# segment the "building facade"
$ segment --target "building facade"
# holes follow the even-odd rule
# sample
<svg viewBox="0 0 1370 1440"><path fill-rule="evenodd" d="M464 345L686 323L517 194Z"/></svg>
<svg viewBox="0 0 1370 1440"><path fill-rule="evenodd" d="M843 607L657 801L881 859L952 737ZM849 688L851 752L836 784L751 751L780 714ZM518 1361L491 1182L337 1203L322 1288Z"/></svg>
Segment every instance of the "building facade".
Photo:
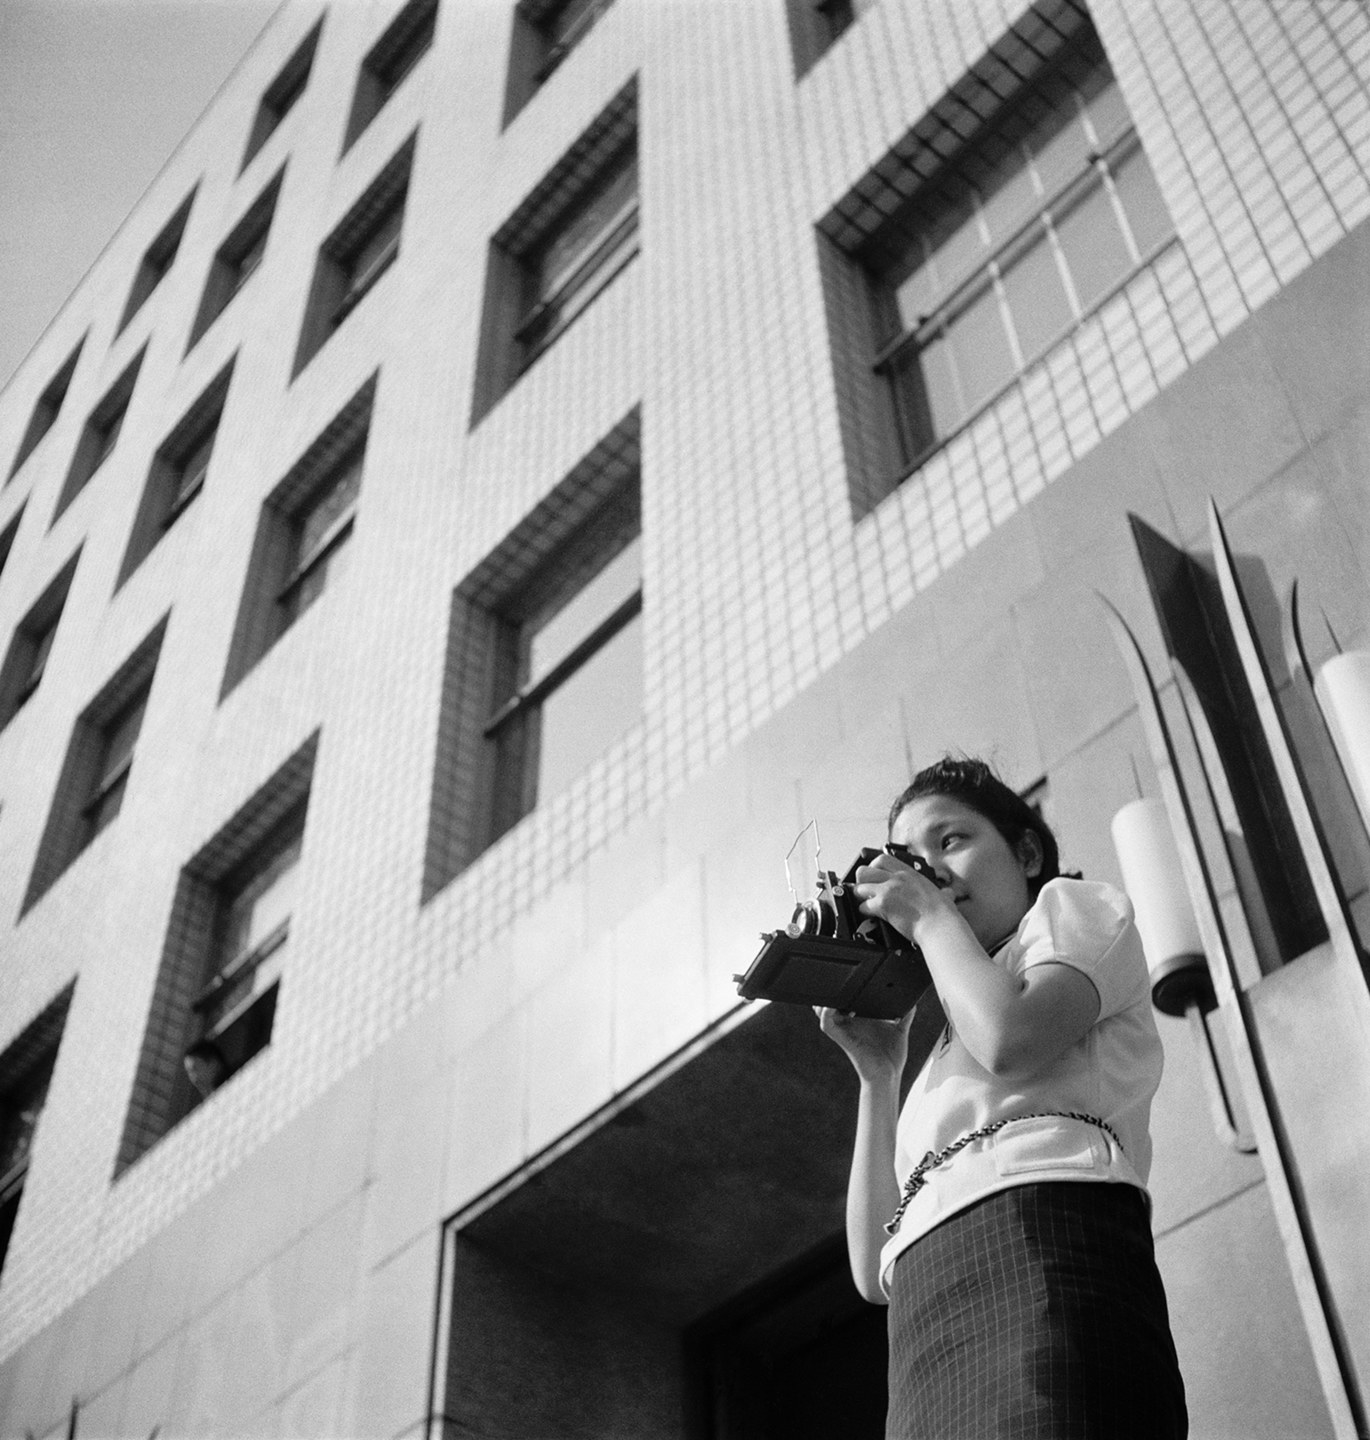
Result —
<svg viewBox="0 0 1370 1440"><path fill-rule="evenodd" d="M1168 1066L1155 1109L1154 1224L1197 1437L1356 1436L1370 1401L1370 1280L1360 1217L1370 1185L1370 1015L1361 956L1370 921L1370 839L1311 680L1327 659L1369 644L1370 18L1360 5L1208 0L388 0L331 6L287 0L0 396L0 1205L0 1410L4 1434L621 1437L881 1434L881 1314L852 1295L839 1241L855 1082L803 1007L739 1005L733 978L790 910L783 857L812 817L832 866L879 839L886 805L913 768L949 748L986 753L1045 809L1073 867L1119 882L1111 818L1138 795L1163 800L1204 949L1192 989L1160 1019Z"/></svg>

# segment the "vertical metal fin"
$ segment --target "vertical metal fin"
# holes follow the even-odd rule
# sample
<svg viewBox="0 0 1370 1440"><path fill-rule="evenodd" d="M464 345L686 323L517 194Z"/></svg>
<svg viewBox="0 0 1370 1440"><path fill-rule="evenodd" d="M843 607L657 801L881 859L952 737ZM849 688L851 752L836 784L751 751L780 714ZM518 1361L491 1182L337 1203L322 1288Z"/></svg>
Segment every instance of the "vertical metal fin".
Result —
<svg viewBox="0 0 1370 1440"><path fill-rule="evenodd" d="M1272 688L1269 671L1256 636L1216 505L1209 499L1209 523L1219 584L1231 629L1261 725L1331 943L1339 961L1360 971L1360 958L1339 880L1333 868L1322 827L1311 803L1307 785Z"/></svg>

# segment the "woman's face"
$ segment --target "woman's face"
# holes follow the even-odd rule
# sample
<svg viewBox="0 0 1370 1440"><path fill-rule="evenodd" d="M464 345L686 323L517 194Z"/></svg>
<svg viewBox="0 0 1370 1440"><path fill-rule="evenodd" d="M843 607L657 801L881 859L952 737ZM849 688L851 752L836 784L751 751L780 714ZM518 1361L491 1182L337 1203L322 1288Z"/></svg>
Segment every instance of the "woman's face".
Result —
<svg viewBox="0 0 1370 1440"><path fill-rule="evenodd" d="M934 795L913 800L901 811L892 828L890 838L928 860L980 943L988 949L1012 934L1031 904L1029 879L1041 872L1041 853L1034 836L1024 842L1021 853L1017 853L992 822L962 802L947 796Z"/></svg>

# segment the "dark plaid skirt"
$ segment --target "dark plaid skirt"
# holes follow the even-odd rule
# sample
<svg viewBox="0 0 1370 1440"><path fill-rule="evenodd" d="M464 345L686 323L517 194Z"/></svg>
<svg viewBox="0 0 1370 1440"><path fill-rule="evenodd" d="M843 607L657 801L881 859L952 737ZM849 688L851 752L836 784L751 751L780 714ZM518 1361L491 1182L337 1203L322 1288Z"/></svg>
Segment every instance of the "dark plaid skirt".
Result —
<svg viewBox="0 0 1370 1440"><path fill-rule="evenodd" d="M907 1249L894 1266L889 1313L890 1357L887 1440L1162 1440L1181 1440L1188 1432L1186 1405L1143 1196L1131 1185L1096 1182L1026 1184L995 1194L945 1221Z"/></svg>

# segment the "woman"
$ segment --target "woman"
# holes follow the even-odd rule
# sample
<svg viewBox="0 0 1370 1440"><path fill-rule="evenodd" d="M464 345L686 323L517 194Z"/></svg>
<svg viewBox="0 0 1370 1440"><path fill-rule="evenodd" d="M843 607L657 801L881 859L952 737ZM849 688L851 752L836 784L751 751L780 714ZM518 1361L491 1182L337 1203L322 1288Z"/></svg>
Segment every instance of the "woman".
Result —
<svg viewBox="0 0 1370 1440"><path fill-rule="evenodd" d="M821 1010L821 1027L848 1055L860 1080L857 1132L847 1206L848 1243L856 1286L869 1301L890 1304L890 1403L886 1440L1006 1437L1052 1440L1168 1440L1188 1434L1185 1402L1149 1228L1150 1106L1163 1067L1142 947L1127 899L1109 886L1060 877L1056 841L1042 819L981 761L947 758L920 772L891 808L888 837L931 863L935 884L888 854L856 872L863 912L883 918L922 948L948 1022L900 1112L898 1097L912 1016L890 1023Z"/></svg>

